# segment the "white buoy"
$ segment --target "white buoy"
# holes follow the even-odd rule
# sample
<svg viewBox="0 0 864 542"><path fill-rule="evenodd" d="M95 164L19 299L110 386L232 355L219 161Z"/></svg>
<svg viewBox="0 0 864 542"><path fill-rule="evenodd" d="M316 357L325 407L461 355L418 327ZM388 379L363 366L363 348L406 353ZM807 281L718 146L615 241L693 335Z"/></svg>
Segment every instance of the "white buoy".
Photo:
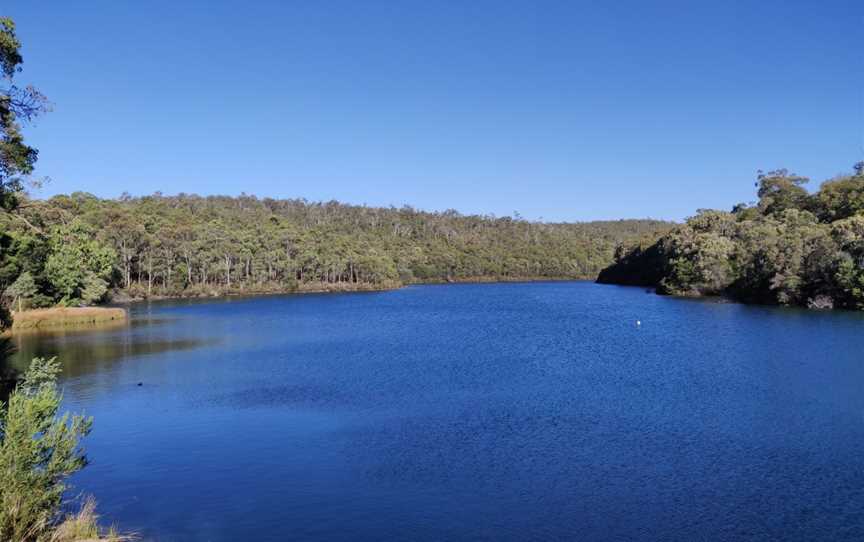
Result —
<svg viewBox="0 0 864 542"><path fill-rule="evenodd" d="M641 326L641 322L640 320L636 320L636 324L637 326Z"/></svg>

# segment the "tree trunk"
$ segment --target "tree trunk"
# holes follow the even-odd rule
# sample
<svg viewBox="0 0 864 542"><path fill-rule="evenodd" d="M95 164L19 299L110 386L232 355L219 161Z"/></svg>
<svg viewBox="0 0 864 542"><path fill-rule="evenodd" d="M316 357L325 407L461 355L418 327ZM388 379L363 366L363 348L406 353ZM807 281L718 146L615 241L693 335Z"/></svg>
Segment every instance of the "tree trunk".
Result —
<svg viewBox="0 0 864 542"><path fill-rule="evenodd" d="M152 254L148 253L148 297L150 297L152 292Z"/></svg>

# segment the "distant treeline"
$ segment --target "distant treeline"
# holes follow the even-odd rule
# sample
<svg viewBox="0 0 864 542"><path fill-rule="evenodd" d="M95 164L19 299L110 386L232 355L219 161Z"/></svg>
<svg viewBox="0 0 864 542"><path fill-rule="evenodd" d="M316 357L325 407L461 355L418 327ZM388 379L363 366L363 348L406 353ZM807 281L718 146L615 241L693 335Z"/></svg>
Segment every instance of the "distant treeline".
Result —
<svg viewBox="0 0 864 542"><path fill-rule="evenodd" d="M654 286L661 293L690 296L723 295L747 302L829 308L864 309L864 162L854 165L854 173L825 181L816 193L811 194L804 187L808 179L779 170L758 175L758 203L751 205L739 204L731 212L701 210L684 224L659 237L646 236L637 241L623 244L616 250L615 263L600 274L598 282Z"/></svg>
<svg viewBox="0 0 864 542"><path fill-rule="evenodd" d="M409 208L376 208L336 203L312 203L305 201L192 195L131 197L109 200L78 192L45 200L20 200L15 211L0 216L0 291L5 291L6 304L31 306L92 304L107 298L113 288L133 297L195 295L241 292L289 291L300 288L357 289L394 286L402 283L480 279L556 278L595 278L600 269L610 264L617 244L668 230L673 224L652 220L629 220L559 224L532 222L515 217L466 216L453 211L430 213Z"/></svg>

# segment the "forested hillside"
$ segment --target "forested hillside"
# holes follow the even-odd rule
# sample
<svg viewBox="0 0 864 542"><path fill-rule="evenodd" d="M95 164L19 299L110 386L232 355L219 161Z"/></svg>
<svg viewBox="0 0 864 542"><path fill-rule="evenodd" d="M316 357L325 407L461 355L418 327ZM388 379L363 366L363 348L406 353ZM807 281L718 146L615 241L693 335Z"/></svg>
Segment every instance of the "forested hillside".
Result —
<svg viewBox="0 0 864 542"><path fill-rule="evenodd" d="M133 297L164 295L206 295L235 292L291 291L300 288L355 289L387 287L409 282L533 278L591 278L612 261L614 248L622 242L668 230L672 224L651 220L631 220L562 224L539 223L508 217L465 216L456 212L430 213L408 208L374 208L336 203L310 203L305 201L192 195L132 197L108 200L81 193L44 200L22 200L15 211L2 216L0 283L8 303L28 307L59 303L69 305L98 303L116 288Z"/></svg>
<svg viewBox="0 0 864 542"><path fill-rule="evenodd" d="M724 295L747 302L829 308L864 309L864 162L855 165L854 172L824 182L818 191L811 194L804 187L809 180L780 170L758 175L758 203L754 205L738 205L731 212L701 210L684 224L659 238L648 236L620 247L616 252L616 262L600 274L598 282L656 286L660 293L691 296Z"/></svg>

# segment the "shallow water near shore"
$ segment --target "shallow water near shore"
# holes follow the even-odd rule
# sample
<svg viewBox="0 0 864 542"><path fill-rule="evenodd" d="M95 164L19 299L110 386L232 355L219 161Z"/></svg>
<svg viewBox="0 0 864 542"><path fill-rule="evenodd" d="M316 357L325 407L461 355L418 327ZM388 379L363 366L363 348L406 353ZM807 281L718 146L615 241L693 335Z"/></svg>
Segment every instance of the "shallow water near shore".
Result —
<svg viewBox="0 0 864 542"><path fill-rule="evenodd" d="M95 416L94 430L86 443L91 464L74 479L76 490L95 495L104 519L158 541L315 540L862 540L864 531L864 315L848 312L819 312L676 299L648 294L642 289L571 282L414 286L386 292L171 301L131 305L129 325L90 331L21 335L17 367L34 355L61 357L66 408Z"/></svg>

